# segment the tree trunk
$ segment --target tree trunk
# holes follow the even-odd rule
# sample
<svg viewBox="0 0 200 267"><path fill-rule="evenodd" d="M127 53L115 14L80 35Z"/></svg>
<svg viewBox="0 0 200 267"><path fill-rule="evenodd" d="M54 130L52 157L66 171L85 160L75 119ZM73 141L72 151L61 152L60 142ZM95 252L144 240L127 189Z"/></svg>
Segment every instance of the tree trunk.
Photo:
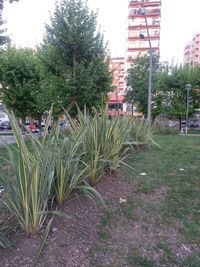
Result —
<svg viewBox="0 0 200 267"><path fill-rule="evenodd" d="M182 124L181 125L182 120L180 114L179 116L179 129L181 132L181 128Z"/></svg>
<svg viewBox="0 0 200 267"><path fill-rule="evenodd" d="M42 128L41 123L42 122L41 115L38 119L38 128L41 129Z"/></svg>
<svg viewBox="0 0 200 267"><path fill-rule="evenodd" d="M21 130L22 131L26 130L25 126L26 118L27 117L22 117L21 120L22 121Z"/></svg>
<svg viewBox="0 0 200 267"><path fill-rule="evenodd" d="M69 112L75 105L77 103L73 100L71 101L70 101L69 105L67 107L66 111Z"/></svg>
<svg viewBox="0 0 200 267"><path fill-rule="evenodd" d="M73 54L72 55L73 59L72 57L73 63L73 79L75 82L76 78L76 59L77 53L76 48L73 48Z"/></svg>

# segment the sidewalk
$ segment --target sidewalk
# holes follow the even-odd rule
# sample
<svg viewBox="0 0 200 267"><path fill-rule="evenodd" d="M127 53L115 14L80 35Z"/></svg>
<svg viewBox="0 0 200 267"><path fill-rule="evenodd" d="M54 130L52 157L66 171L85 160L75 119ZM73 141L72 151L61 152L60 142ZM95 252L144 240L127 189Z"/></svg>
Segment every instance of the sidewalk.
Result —
<svg viewBox="0 0 200 267"><path fill-rule="evenodd" d="M10 134L9 136L9 132L4 132L5 134L4 136L2 132L0 135L0 146L3 146L5 141L9 144L15 143L15 139L14 135ZM30 134L26 132L27 133L23 133L24 140L25 139L27 140L29 138ZM36 136L40 136L41 133L35 133Z"/></svg>
<svg viewBox="0 0 200 267"><path fill-rule="evenodd" d="M187 134L181 133L178 135L185 136L191 136L200 137L200 134Z"/></svg>

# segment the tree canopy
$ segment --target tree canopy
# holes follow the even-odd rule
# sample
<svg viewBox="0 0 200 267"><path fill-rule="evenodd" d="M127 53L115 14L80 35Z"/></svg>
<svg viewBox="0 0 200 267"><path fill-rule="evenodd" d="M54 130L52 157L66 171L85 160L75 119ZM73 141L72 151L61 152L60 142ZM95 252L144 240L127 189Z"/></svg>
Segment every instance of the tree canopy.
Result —
<svg viewBox="0 0 200 267"><path fill-rule="evenodd" d="M112 79L107 60L107 52L104 43L103 35L97 30L97 14L93 12L90 12L86 2L79 0L62 0L61 3L57 4L55 11L51 19L50 25L46 25L46 34L44 38L44 43L40 52L40 57L45 67L45 71L50 74L50 79L45 80L48 90L52 91L52 87L58 93L57 98L61 106L66 107L69 105L73 106L73 103L77 102L80 107L87 105L88 109L94 106L100 105L102 100L102 95L106 96L108 92L112 90L111 85Z"/></svg>
<svg viewBox="0 0 200 267"><path fill-rule="evenodd" d="M142 56L140 54L132 64L130 69L128 71L127 81L127 85L130 89L127 94L126 98L129 102L129 100L133 100L139 112L142 112L145 116L147 113L148 91L149 71L148 73L149 65L149 55L146 55ZM152 76L152 82L153 88L152 86L153 92L155 89L155 83L156 79L155 76L158 65L158 55L154 54L153 53Z"/></svg>
<svg viewBox="0 0 200 267"><path fill-rule="evenodd" d="M46 33L44 37L43 45L37 48L35 52L30 49L17 49L13 47L0 50L0 82L3 87L2 101L9 108L13 110L17 116L21 117L30 116L39 117L53 105L53 113L57 116L63 112L63 108L68 108L76 103L82 108L86 105L89 109L102 105L102 98L105 102L107 94L111 90L112 76L108 65L106 44L105 46L103 36L97 29L96 22L97 14L89 10L87 3L80 0L63 0L57 4L49 25L46 25ZM3 9L3 1L1 0L2 6Z"/></svg>
<svg viewBox="0 0 200 267"><path fill-rule="evenodd" d="M23 49L9 48L6 50L1 52L0 57L0 82L3 88L3 92L2 97L3 102L6 106L14 111L16 115L20 117L28 116L33 116L37 117L38 115L43 113L43 110L40 110L38 106L38 99L40 87L40 72L38 59L33 54L32 49Z"/></svg>
<svg viewBox="0 0 200 267"><path fill-rule="evenodd" d="M166 86L160 91L163 96L163 103L162 101L163 108L163 112L180 118L186 116L186 111L187 93L185 88L188 83L192 84L192 89L190 92L190 100L189 98L190 105L189 114L192 114L195 110L199 108L200 104L200 98L196 90L199 86L200 82L200 66L195 66L186 65L184 66L173 66L168 69L167 73L165 72L163 83Z"/></svg>
<svg viewBox="0 0 200 267"><path fill-rule="evenodd" d="M162 113L166 114L180 118L186 116L186 92L185 87L188 82L192 85L192 89L190 93L190 105L189 113L192 114L200 105L200 97L195 89L199 87L200 83L200 66L192 66L188 65L182 66L170 66L167 64L159 64L158 66L157 60L154 60L152 75L152 116L155 117ZM145 114L147 110L148 86L148 75L149 57L146 55L136 59L128 73L127 81L132 90L129 91L127 95L127 99L132 98L135 102L139 110Z"/></svg>

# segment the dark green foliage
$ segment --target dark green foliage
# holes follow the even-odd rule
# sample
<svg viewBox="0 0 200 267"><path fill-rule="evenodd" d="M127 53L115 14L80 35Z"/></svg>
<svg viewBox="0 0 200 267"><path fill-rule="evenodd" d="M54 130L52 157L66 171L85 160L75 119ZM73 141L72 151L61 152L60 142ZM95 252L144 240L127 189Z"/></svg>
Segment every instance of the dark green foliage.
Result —
<svg viewBox="0 0 200 267"><path fill-rule="evenodd" d="M63 108L72 108L76 101L82 110L85 104L90 110L95 107L105 104L107 98L107 94L111 89L111 83L112 79L107 60L103 37L96 29L96 14L89 11L87 5L78 0L75 1L63 0L60 5L57 4L53 17L51 19L51 25L46 25L46 33L43 46L37 49L37 54L33 56L33 51L26 49L20 49L10 48L5 51L2 50L0 56L0 82L3 86L2 95L2 100L7 107L13 110L17 116L21 117L30 116L37 118L50 109L53 103L53 113L55 117L63 112Z"/></svg>
<svg viewBox="0 0 200 267"><path fill-rule="evenodd" d="M66 107L70 104L72 107L76 101L82 109L85 103L89 109L102 103L102 98L106 99L107 94L111 89L111 73L109 72L108 63L106 60L106 49L104 45L103 36L97 31L96 26L97 24L96 19L97 15L93 12L89 11L87 4L79 0L63 0L56 8L54 14L51 19L51 24L46 26L46 33L43 46L40 52L40 56L45 68L46 73L48 73L48 78L45 79L46 87L53 95L55 91L57 95L57 101L54 97L54 103L59 111L59 107ZM47 102L52 101L50 97Z"/></svg>
<svg viewBox="0 0 200 267"><path fill-rule="evenodd" d="M158 123L155 123L153 127L154 128L154 132L155 134L164 135L176 135L180 132L178 127L176 126L163 125Z"/></svg>
<svg viewBox="0 0 200 267"><path fill-rule="evenodd" d="M166 113L170 115L175 116L180 118L186 115L186 102L187 100L185 87L187 83L192 83L192 89L190 92L191 99L189 107L189 112L190 114L194 112L196 108L198 108L200 104L200 97L196 93L194 89L198 86L199 82L198 73L200 73L200 69L198 66L194 67L190 66L176 66L174 67L166 68L160 75L160 77L162 73L162 82L164 86L158 89L163 99L162 103L163 107L163 113Z"/></svg>
<svg viewBox="0 0 200 267"><path fill-rule="evenodd" d="M126 97L128 101L133 100L135 104L136 104L139 111L146 115L147 113L148 88L149 72L148 73L149 65L149 55L141 56L139 55L131 66L131 67L128 72L127 81L127 85L131 87L132 90L128 91L128 93ZM158 55L154 54L153 57L152 81L152 84L154 84L156 78L155 77L156 69L158 66ZM154 87L153 85L153 88L155 91Z"/></svg>
<svg viewBox="0 0 200 267"><path fill-rule="evenodd" d="M14 111L16 115L20 117L24 117L28 115L38 117L38 115L42 114L44 110L40 110L38 106L38 99L40 87L40 76L39 63L37 57L33 55L32 49L23 49L9 48L0 54L0 81L3 86L3 93L2 98L3 102L6 106Z"/></svg>
<svg viewBox="0 0 200 267"><path fill-rule="evenodd" d="M199 88L200 82L200 66L168 66L168 64L158 64L158 58L154 55L153 63L152 78L152 116L155 117L162 113L174 116L180 119L186 115L186 92L185 87L188 82L192 85L192 89L190 92L190 97L189 114L192 114L200 105L200 94L199 96L194 88ZM145 56L138 57L132 65L131 69L129 70L127 79L128 85L133 89L128 92L127 99L133 99L139 110L146 115L147 111L148 87L148 78L149 58L146 54Z"/></svg>

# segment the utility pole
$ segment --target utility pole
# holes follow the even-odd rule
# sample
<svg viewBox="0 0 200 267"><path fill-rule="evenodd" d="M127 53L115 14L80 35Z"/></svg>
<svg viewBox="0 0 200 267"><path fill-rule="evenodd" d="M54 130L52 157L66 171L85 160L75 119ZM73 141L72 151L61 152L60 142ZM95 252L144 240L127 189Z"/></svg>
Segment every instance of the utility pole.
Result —
<svg viewBox="0 0 200 267"><path fill-rule="evenodd" d="M152 93L152 59L153 57L152 48L150 36L148 25L146 13L144 6L141 6L140 12L143 16L144 15L147 32L147 34L149 45L149 73L148 90L148 108L147 117L147 121L150 126L151 122L151 111ZM144 35L142 34L140 34L140 38L144 39Z"/></svg>

